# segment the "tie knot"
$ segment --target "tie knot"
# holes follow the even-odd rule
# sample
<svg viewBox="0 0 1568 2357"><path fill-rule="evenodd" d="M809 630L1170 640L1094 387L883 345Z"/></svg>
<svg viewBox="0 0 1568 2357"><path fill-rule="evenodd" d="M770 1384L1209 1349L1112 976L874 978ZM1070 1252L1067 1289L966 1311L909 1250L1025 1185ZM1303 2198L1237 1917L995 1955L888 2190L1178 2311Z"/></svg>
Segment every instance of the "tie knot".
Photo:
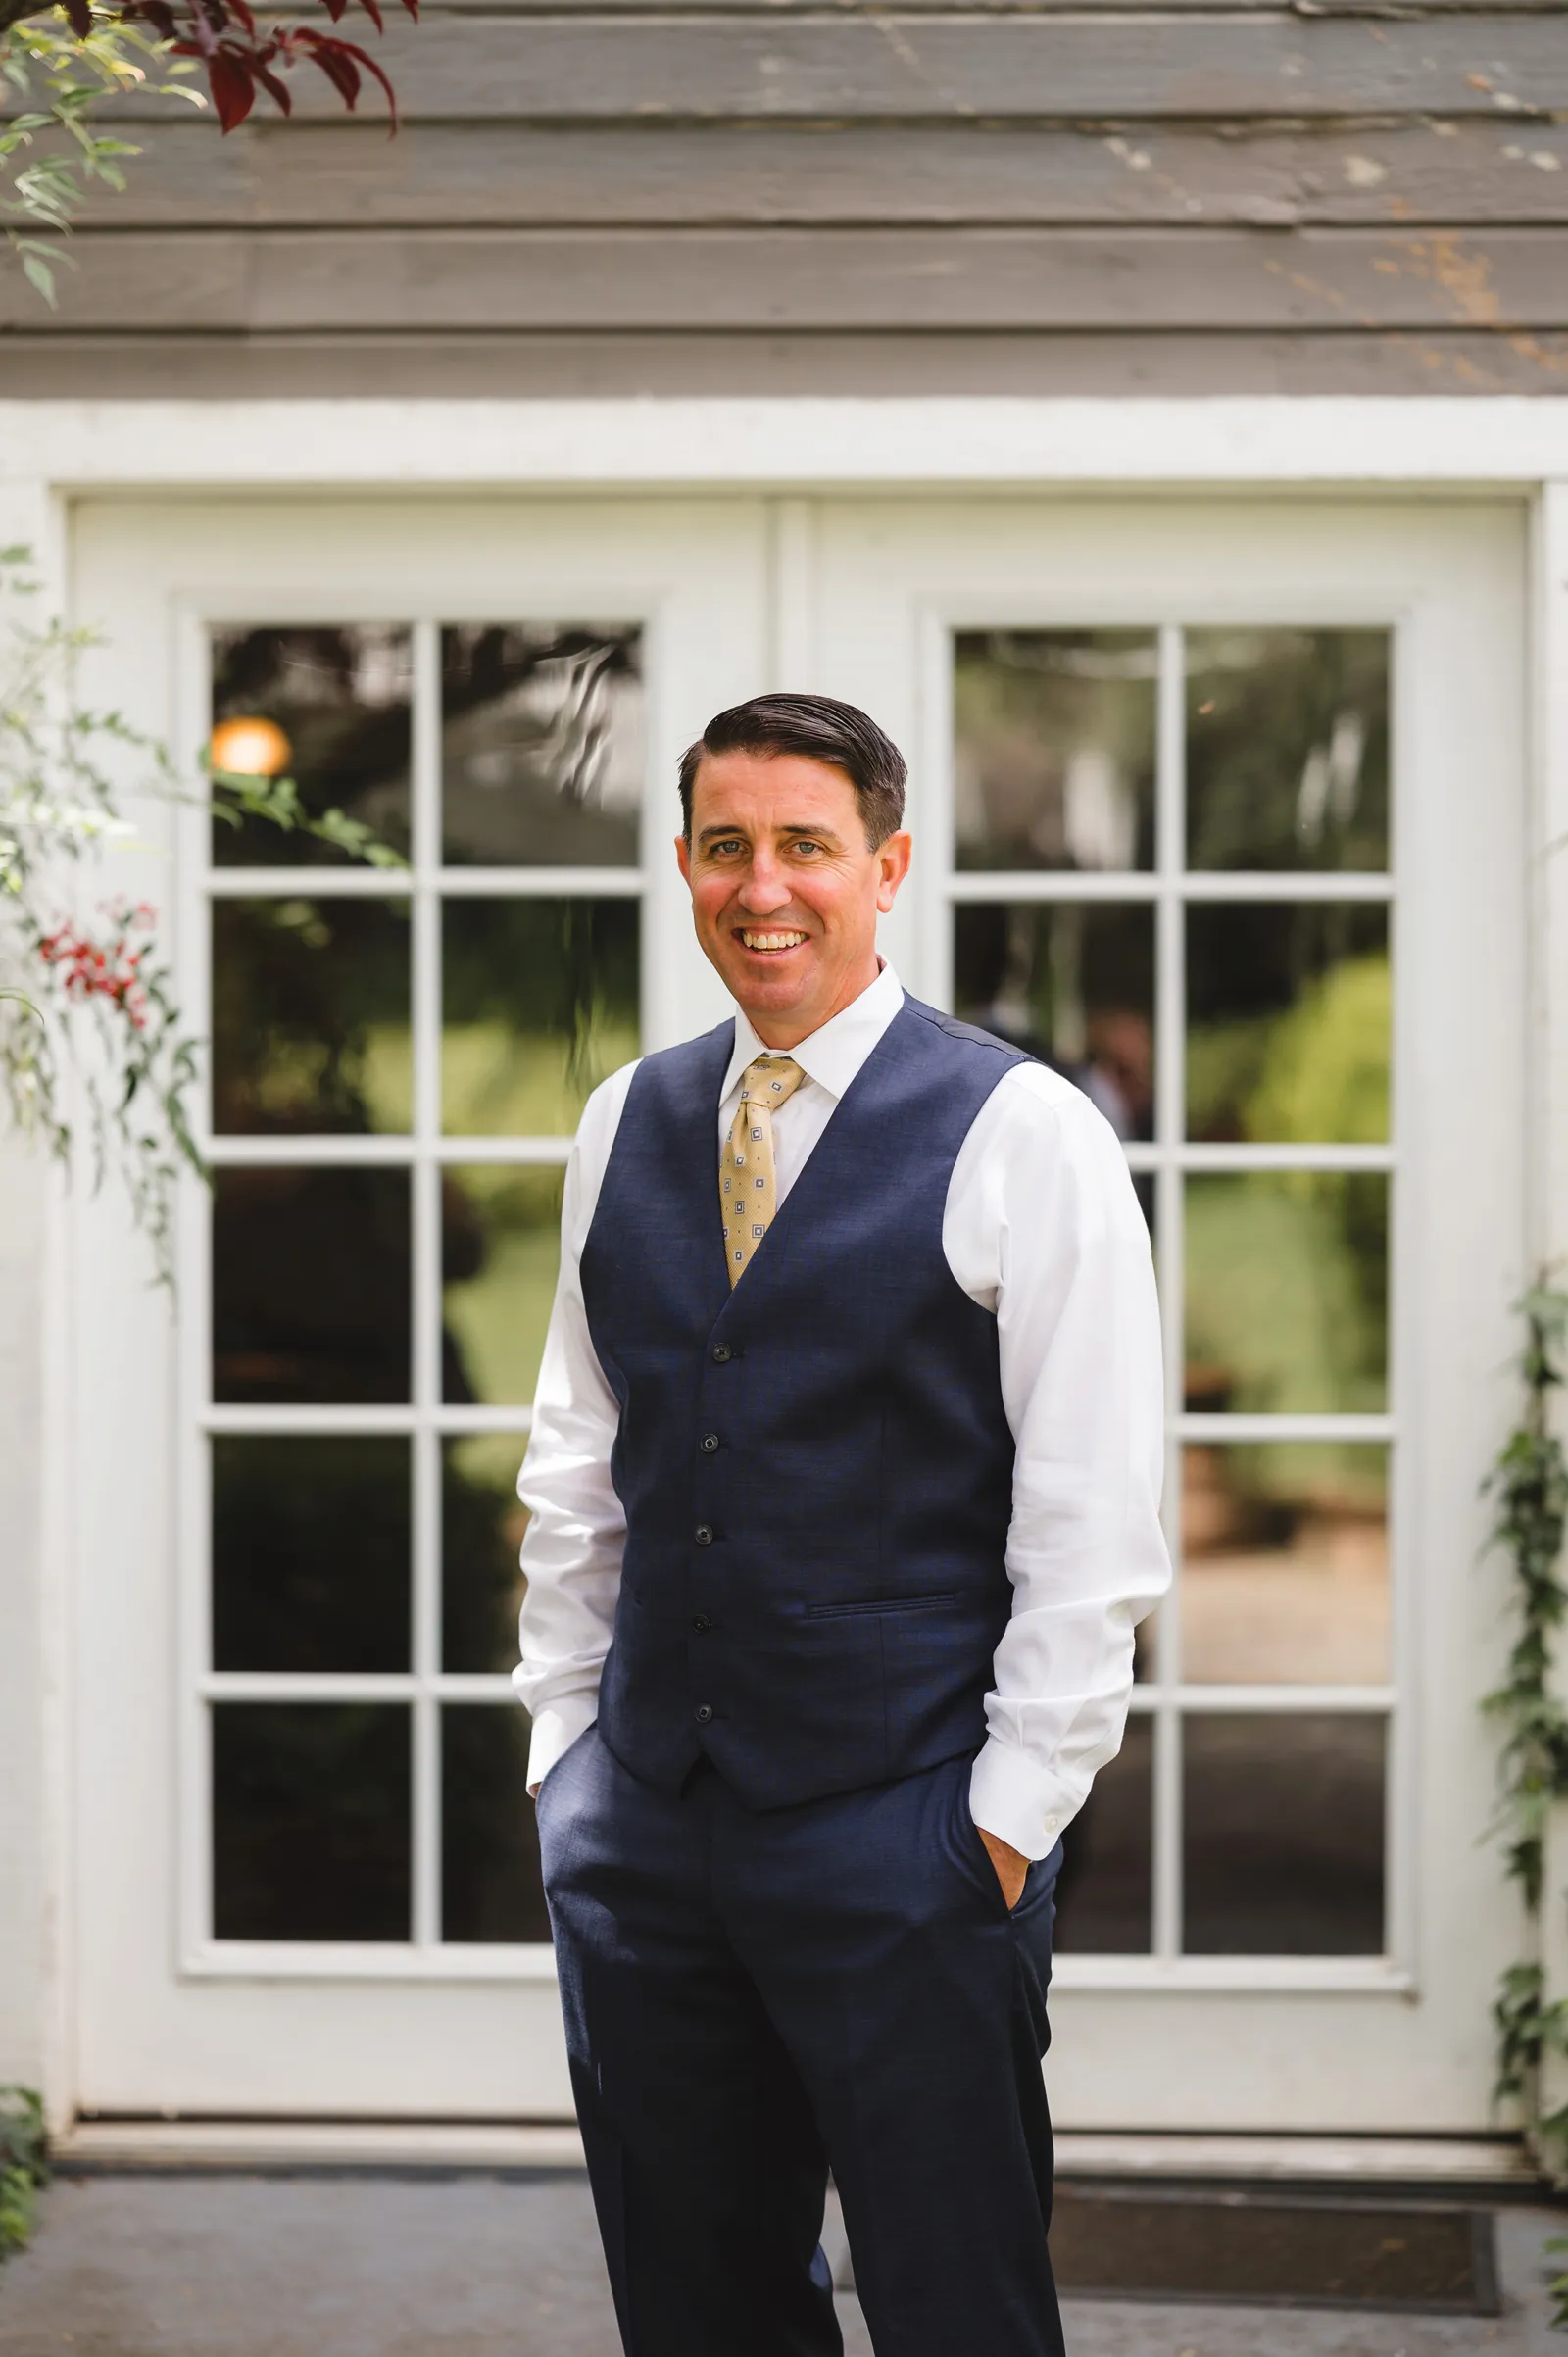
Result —
<svg viewBox="0 0 1568 2357"><path fill-rule="evenodd" d="M741 1098L743 1103L759 1103L775 1108L786 1101L802 1083L806 1076L802 1068L788 1056L760 1056L747 1067L742 1079Z"/></svg>

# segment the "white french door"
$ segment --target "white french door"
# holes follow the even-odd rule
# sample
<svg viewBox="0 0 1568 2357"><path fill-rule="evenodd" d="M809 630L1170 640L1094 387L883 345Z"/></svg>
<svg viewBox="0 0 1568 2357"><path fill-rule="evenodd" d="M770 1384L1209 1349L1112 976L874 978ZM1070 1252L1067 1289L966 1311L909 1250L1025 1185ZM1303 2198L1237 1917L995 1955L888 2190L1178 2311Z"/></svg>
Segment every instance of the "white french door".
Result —
<svg viewBox="0 0 1568 2357"><path fill-rule="evenodd" d="M517 2117L569 2111L530 1804L522 1792L527 1721L513 1699L519 1526L514 1488L555 1273L563 1164L586 1092L628 1056L711 1022L723 1004L696 949L674 859L677 756L710 709L754 691L764 669L764 512L744 504L669 510L585 503L510 508L95 510L77 521L77 611L106 624L96 691L171 744L186 771L210 738L218 764L289 773L313 811L340 809L405 856L400 869L363 865L306 835L152 809L137 890L161 906L177 889L184 1004L211 1043L203 1134L214 1185L186 1191L177 1310L146 1292L136 1246L98 1212L83 1222L78 1304L85 1449L101 1474L79 1508L83 1612L79 2066L82 2103L101 2110Z"/></svg>
<svg viewBox="0 0 1568 2357"><path fill-rule="evenodd" d="M1483 507L918 500L92 507L75 520L76 612L108 630L92 692L190 757L286 766L315 808L342 807L405 852L402 870L363 868L310 842L154 808L126 869L148 899L177 898L185 1004L213 1043L205 1128L215 1187L187 1191L178 1313L145 1288L137 1250L103 1203L77 1221L74 1316L79 1408L76 2023L80 2102L99 2111L456 2117L562 2116L569 2107L521 1768L527 1723L509 1698L516 1597L514 1479L553 1275L561 1168L582 1095L618 1060L710 1022L723 1005L695 949L671 855L676 757L711 712L768 684L811 686L862 703L909 752L917 867L885 940L907 984L1069 1069L1120 1128L1155 1241L1166 1321L1173 1598L1145 1633L1129 1739L1078 1825L1062 1894L1053 2100L1063 2125L1470 2130L1487 2121L1489 1989L1511 1941L1485 1827L1493 1780L1475 1705L1495 1655L1496 1581L1474 1564L1522 1250L1523 752L1521 520Z"/></svg>
<svg viewBox="0 0 1568 2357"><path fill-rule="evenodd" d="M1151 1225L1160 1277L1169 1418L1165 1505L1177 1586L1142 1639L1128 1739L1069 1839L1059 1913L1053 2104L1065 2125L1271 2130L1478 2129L1490 2118L1489 1998L1515 1929L1486 1834L1495 1783L1478 1706L1497 1660L1498 1581L1477 1563L1484 1519L1477 1491L1497 1433L1523 1251L1523 518L1471 507L1018 502L839 505L814 519L811 669L818 685L867 704L917 754L919 859L894 952L929 994L1071 1071L1120 1129Z"/></svg>

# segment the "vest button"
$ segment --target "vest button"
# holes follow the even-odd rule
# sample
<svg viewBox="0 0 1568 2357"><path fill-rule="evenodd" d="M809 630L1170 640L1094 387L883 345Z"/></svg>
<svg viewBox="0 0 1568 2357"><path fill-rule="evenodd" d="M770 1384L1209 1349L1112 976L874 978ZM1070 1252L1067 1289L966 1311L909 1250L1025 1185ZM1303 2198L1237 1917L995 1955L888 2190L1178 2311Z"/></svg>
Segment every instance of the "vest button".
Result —
<svg viewBox="0 0 1568 2357"><path fill-rule="evenodd" d="M710 1454L715 1452L719 1446L719 1438L717 1434L710 1432L702 1436L699 1446L702 1451Z"/></svg>
<svg viewBox="0 0 1568 2357"><path fill-rule="evenodd" d="M691 1625L696 1632L707 1633L712 1629L713 1625L711 1618L705 1613L700 1613L694 1616Z"/></svg>
<svg viewBox="0 0 1568 2357"><path fill-rule="evenodd" d="M694 1717L699 1724L706 1725L711 1721L714 1715L712 1707L707 1704L703 1704L696 1707Z"/></svg>
<svg viewBox="0 0 1568 2357"><path fill-rule="evenodd" d="M720 1344L714 1348L711 1354L714 1363L722 1364L728 1362L732 1356L732 1348L726 1344Z"/></svg>
<svg viewBox="0 0 1568 2357"><path fill-rule="evenodd" d="M700 1546L707 1546L710 1544L714 1536L711 1526L701 1524L695 1530L695 1541Z"/></svg>

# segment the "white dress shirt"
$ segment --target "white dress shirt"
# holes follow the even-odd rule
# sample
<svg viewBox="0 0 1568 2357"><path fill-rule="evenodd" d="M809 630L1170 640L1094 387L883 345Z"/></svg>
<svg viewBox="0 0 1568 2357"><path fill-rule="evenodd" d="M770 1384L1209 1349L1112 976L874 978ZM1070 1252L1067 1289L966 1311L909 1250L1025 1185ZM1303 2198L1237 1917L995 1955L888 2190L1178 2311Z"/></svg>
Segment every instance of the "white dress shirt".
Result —
<svg viewBox="0 0 1568 2357"><path fill-rule="evenodd" d="M1158 1516L1163 1458L1161 1349L1151 1248L1120 1145L1108 1123L1077 1087L1039 1063L1009 1068L978 1113L954 1163L944 1213L943 1252L958 1285L998 1319L1001 1386L1016 1452L1005 1564L1014 1595L986 1701L987 1738L971 1772L973 1821L1032 1859L1046 1855L1086 1797L1095 1772L1118 1751L1133 1680L1133 1627L1165 1591L1171 1574ZM589 1098L565 1173L561 1267L518 1493L531 1517L520 1554L526 1581L515 1690L533 1715L530 1790L596 1717L599 1681L612 1635L626 1524L609 1470L619 1411L589 1339L579 1263L636 1064L617 1071ZM902 1007L905 993L885 963L873 985L789 1054L808 1077L773 1114L778 1197L783 1202L847 1090ZM727 1135L746 1066L766 1049L741 1011L715 1120L716 1141Z"/></svg>

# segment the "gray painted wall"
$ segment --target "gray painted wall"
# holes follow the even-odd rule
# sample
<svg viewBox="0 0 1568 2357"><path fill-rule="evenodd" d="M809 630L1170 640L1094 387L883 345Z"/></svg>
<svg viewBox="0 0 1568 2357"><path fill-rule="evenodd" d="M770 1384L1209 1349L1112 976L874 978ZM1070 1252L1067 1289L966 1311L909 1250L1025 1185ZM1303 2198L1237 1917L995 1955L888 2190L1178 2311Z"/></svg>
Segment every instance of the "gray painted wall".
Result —
<svg viewBox="0 0 1568 2357"><path fill-rule="evenodd" d="M302 74L296 119L260 118L227 139L172 102L145 101L129 194L95 203L55 315L43 310L15 270L0 273L0 386L12 393L629 392L681 390L1568 392L1568 9L1562 6L1315 4L1260 10L1168 0L1159 11L900 0L896 8L553 0L428 0L418 27L398 19L376 50L395 77L406 123L394 140L374 108L351 122Z"/></svg>

